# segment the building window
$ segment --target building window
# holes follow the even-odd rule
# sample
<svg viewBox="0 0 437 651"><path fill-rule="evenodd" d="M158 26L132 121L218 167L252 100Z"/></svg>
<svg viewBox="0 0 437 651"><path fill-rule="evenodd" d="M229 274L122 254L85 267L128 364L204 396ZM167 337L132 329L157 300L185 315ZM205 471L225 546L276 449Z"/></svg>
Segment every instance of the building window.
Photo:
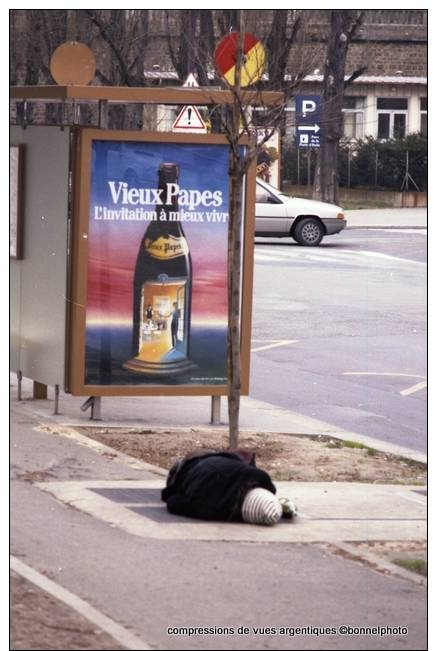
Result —
<svg viewBox="0 0 437 651"><path fill-rule="evenodd" d="M362 138L364 133L364 105L365 97L358 97L350 96L348 97L344 97L343 104L343 134L346 139L355 139Z"/></svg>
<svg viewBox="0 0 437 651"><path fill-rule="evenodd" d="M408 98L377 98L378 125L378 139L401 138L405 137L408 111Z"/></svg>
<svg viewBox="0 0 437 651"><path fill-rule="evenodd" d="M427 98L420 98L420 129L421 133L427 135L428 128L427 111Z"/></svg>

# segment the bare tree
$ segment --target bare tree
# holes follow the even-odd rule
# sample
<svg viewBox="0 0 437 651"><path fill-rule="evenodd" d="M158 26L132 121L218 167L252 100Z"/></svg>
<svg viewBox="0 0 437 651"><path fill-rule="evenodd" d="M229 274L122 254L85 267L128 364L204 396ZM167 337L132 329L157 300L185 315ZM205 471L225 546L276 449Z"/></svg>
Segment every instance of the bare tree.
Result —
<svg viewBox="0 0 437 651"><path fill-rule="evenodd" d="M200 12L193 10L181 10L180 32L175 33L175 26L170 23L171 16L167 11L167 38L171 58L181 82L189 72L196 71L199 79L206 79L208 71L215 70L212 62L214 35L223 36L235 30L239 37L235 55L234 82L230 84L216 76L214 84L223 84L232 94L232 104L225 109L214 106L213 111L218 117L220 131L226 135L231 150L229 170L230 190L228 242L228 376L229 443L231 448L237 447L239 438L239 421L241 390L241 317L240 313L241 295L243 187L245 176L250 166L256 162L258 156L275 130L283 126L286 107L301 81L311 69L313 62L310 57L298 56L298 65L290 67L290 53L297 43L302 23L302 12L286 10L274 10L268 13L268 19L264 21L262 38L267 54L267 75L253 80L248 89L242 83L243 72L247 74L244 46L246 27L246 16L251 10L219 10L202 12L207 23L210 35L207 47L202 47L199 37ZM257 139L253 109L255 105L261 110L266 128L262 139ZM263 93L268 88L282 91L280 98L275 104L266 104L263 100ZM248 136L248 144L241 148L241 135ZM256 20L255 14L250 17Z"/></svg>
<svg viewBox="0 0 437 651"><path fill-rule="evenodd" d="M363 20L364 12L353 10L331 10L330 15L330 25L324 74L322 97L322 116L323 138L318 152L312 198L338 204L339 200L338 191L338 148L343 126L342 113L344 90L349 85L365 71L365 66L355 70L345 82L345 73L346 59L349 46Z"/></svg>
<svg viewBox="0 0 437 651"><path fill-rule="evenodd" d="M303 20L302 11L275 9L272 16L271 27L265 42L267 54L268 88L279 90L287 86L286 75L290 68L290 51L295 44L298 33L301 28Z"/></svg>
<svg viewBox="0 0 437 651"><path fill-rule="evenodd" d="M149 15L148 10L19 10L11 13L11 33L20 34L19 43L11 49L11 81L28 85L43 83L54 83L50 73L50 59L57 47L69 39L81 41L100 53L97 63L96 78L105 85L138 86L145 86L144 67L145 56L149 35L148 31ZM112 127L132 126L138 128L142 124L142 107L129 106L112 108ZM57 119L60 108L52 106L48 108L47 118L49 122ZM22 27L18 32L17 23L21 21Z"/></svg>
<svg viewBox="0 0 437 651"><path fill-rule="evenodd" d="M239 26L235 59L235 73L233 83L224 82L227 88L231 91L233 100L228 111L222 113L221 129L229 142L231 152L229 170L230 192L228 243L228 392L229 440L231 449L237 447L239 439L239 423L241 388L241 317L240 313L241 295L243 187L245 176L250 166L255 163L260 152L276 128L281 125L287 102L293 95L300 81L309 70L300 70L286 81L281 81L282 94L278 94L278 102L267 105L263 102L264 81L258 78L247 88L243 87L242 80L243 69L247 75L246 60L243 47L245 38L245 10L238 10L238 14L227 18ZM252 119L252 110L254 103L263 109L268 127L261 139L257 140L255 133L255 125ZM285 58L281 58L278 46L276 63L278 74L285 76ZM289 41L285 45L289 53L298 31L297 27L290 31ZM274 31L278 32L280 20L284 21L287 17L286 12L277 15ZM241 135L246 135L249 139L245 148L241 147Z"/></svg>
<svg viewBox="0 0 437 651"><path fill-rule="evenodd" d="M196 75L201 86L210 86L213 68L212 64L215 41L213 10L186 10L165 10L166 32L166 41L171 60L180 80L184 81L190 72Z"/></svg>

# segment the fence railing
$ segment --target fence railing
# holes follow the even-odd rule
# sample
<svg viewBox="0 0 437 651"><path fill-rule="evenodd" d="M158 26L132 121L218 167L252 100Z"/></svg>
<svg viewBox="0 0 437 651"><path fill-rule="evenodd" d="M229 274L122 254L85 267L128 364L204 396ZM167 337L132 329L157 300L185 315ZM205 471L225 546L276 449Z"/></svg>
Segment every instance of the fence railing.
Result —
<svg viewBox="0 0 437 651"><path fill-rule="evenodd" d="M352 188L385 189L399 191L427 191L427 150L425 138L421 138L412 146L403 148L401 144L394 141L383 143L375 141L362 141L358 143L340 146L338 158L339 187ZM311 186L313 182L317 158L317 149L300 149L295 145L282 147L281 163L282 177L283 181L300 186L305 185Z"/></svg>

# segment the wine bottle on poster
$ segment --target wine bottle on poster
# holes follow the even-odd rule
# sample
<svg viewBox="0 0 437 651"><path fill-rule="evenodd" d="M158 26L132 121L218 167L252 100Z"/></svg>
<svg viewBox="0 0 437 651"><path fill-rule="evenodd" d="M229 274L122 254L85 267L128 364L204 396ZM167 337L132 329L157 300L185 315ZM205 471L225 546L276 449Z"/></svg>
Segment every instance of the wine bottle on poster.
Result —
<svg viewBox="0 0 437 651"><path fill-rule="evenodd" d="M180 221L177 194L173 191L179 180L179 167L173 163L163 163L158 169L158 189L163 200L163 206L157 206L159 217L148 226L141 241L135 267L133 283L133 301L132 358L123 365L126 369L147 375L174 375L185 371L194 366L189 359L192 281L192 266L189 246Z"/></svg>

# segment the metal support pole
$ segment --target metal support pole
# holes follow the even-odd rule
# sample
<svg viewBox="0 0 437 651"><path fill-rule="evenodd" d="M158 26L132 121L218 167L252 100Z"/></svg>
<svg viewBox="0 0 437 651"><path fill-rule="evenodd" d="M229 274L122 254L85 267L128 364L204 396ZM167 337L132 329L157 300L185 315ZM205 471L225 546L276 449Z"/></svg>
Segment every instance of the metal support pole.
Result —
<svg viewBox="0 0 437 651"><path fill-rule="evenodd" d="M374 184L376 188L378 184L378 150L375 150L375 173Z"/></svg>
<svg viewBox="0 0 437 651"><path fill-rule="evenodd" d="M60 130L64 132L66 120L66 103L64 98L61 102L60 109Z"/></svg>
<svg viewBox="0 0 437 651"><path fill-rule="evenodd" d="M73 101L73 124L75 125L80 124L80 106L77 102Z"/></svg>
<svg viewBox="0 0 437 651"><path fill-rule="evenodd" d="M106 129L108 125L108 102L105 100L100 100L98 106L98 127L104 129Z"/></svg>
<svg viewBox="0 0 437 651"><path fill-rule="evenodd" d="M310 190L311 186L311 148L307 148L307 182L308 190Z"/></svg>
<svg viewBox="0 0 437 651"><path fill-rule="evenodd" d="M408 191L409 189L409 152L407 149L406 154L406 168L405 177L406 181L405 190Z"/></svg>
<svg viewBox="0 0 437 651"><path fill-rule="evenodd" d="M21 401L22 399L22 381L23 375L21 370L17 370L17 377L18 391L17 393L18 401Z"/></svg>
<svg viewBox="0 0 437 651"><path fill-rule="evenodd" d="M102 420L101 411L101 397L99 396L94 396L93 399L93 403L91 407L91 420L98 420L98 421Z"/></svg>
<svg viewBox="0 0 437 651"><path fill-rule="evenodd" d="M59 413L59 401L60 389L59 384L55 384L55 388L54 386L55 392L54 412L54 415L58 415Z"/></svg>
<svg viewBox="0 0 437 651"><path fill-rule="evenodd" d="M88 411L86 410L91 409L91 413L90 418L92 420L102 420L101 415L101 396L91 396L84 402L80 408L82 412Z"/></svg>
<svg viewBox="0 0 437 651"><path fill-rule="evenodd" d="M28 103L26 99L24 99L22 103L22 107L21 126L23 130L26 129L28 121Z"/></svg>
<svg viewBox="0 0 437 651"><path fill-rule="evenodd" d="M221 400L221 396L212 396L211 399L211 424L214 425L219 425L220 423Z"/></svg>
<svg viewBox="0 0 437 651"><path fill-rule="evenodd" d="M347 169L348 171L348 175L347 182L348 188L350 188L351 178L351 150L349 146L348 151L348 165Z"/></svg>
<svg viewBox="0 0 437 651"><path fill-rule="evenodd" d="M298 146L297 149L297 185L300 185L301 180L300 167L300 150Z"/></svg>

